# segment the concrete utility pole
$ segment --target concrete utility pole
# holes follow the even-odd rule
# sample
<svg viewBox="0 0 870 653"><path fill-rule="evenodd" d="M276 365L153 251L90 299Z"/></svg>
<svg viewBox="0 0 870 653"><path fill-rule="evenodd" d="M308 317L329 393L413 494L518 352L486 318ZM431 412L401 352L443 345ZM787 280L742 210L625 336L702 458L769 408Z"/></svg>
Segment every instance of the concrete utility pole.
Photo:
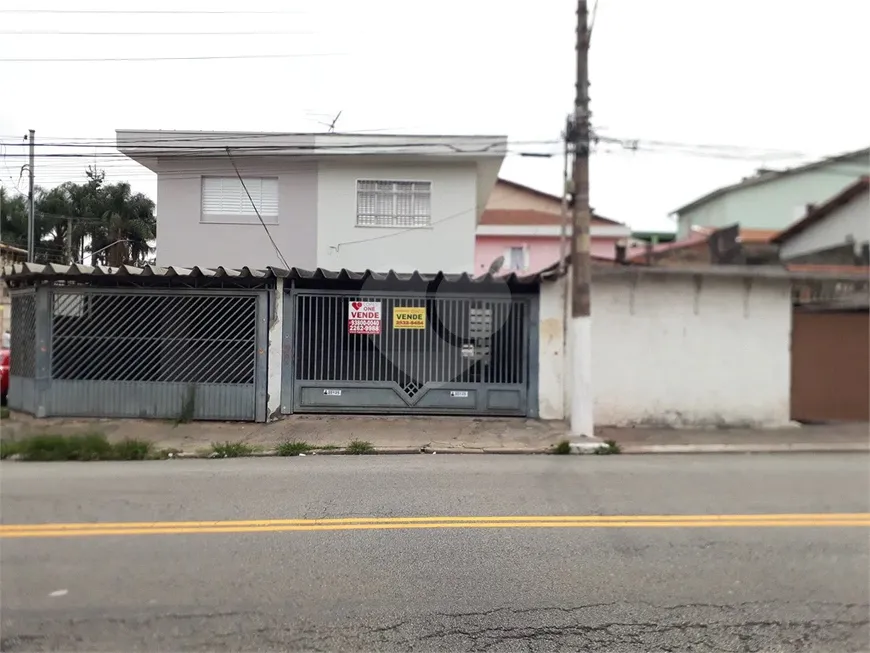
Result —
<svg viewBox="0 0 870 653"><path fill-rule="evenodd" d="M35 131L31 129L29 132L29 193L28 197L29 201L28 232L27 238L28 250L27 260L32 263L35 259L35 232L35 208L34 185L35 136Z"/></svg>
<svg viewBox="0 0 870 653"><path fill-rule="evenodd" d="M67 219L67 226L65 244L66 263L70 265L74 263L72 244L73 244L73 220L71 217Z"/></svg>
<svg viewBox="0 0 870 653"><path fill-rule="evenodd" d="M591 211L589 201L589 162L590 134L588 86L588 67L589 33L587 21L587 0L578 0L576 48L577 61L574 121L571 137L574 147L573 174L573 232L571 256L571 295L572 315L570 332L572 372L570 427L572 435L594 437L592 369L591 358L592 349L591 326L591 268L590 243Z"/></svg>

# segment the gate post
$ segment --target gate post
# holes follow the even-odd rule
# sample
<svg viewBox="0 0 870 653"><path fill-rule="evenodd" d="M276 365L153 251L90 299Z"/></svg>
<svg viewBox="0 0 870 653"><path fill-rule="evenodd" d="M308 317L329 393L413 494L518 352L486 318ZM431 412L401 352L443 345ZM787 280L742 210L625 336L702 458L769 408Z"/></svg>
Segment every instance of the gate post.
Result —
<svg viewBox="0 0 870 653"><path fill-rule="evenodd" d="M278 416L281 410L282 388L282 351L284 324L284 279L279 277L276 281L275 287L269 291L271 296L269 302L270 308L268 336L268 369L267 392L267 420Z"/></svg>
<svg viewBox="0 0 870 653"><path fill-rule="evenodd" d="M35 294L35 355L34 404L33 408L35 417L42 418L49 416L47 400L50 391L51 377L51 343L52 291L48 286L37 287Z"/></svg>
<svg viewBox="0 0 870 653"><path fill-rule="evenodd" d="M295 281L291 278L288 293L283 304L283 320L282 375L282 381L280 403L282 414L292 414L294 405L295 357L294 349L295 325Z"/></svg>

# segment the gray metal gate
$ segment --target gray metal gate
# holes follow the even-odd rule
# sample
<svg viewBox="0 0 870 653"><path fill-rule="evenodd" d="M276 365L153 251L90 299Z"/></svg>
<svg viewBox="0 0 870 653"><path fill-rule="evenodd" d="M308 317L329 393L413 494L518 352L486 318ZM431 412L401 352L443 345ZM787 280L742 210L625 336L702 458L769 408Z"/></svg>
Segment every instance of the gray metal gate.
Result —
<svg viewBox="0 0 870 653"><path fill-rule="evenodd" d="M8 402L11 409L32 413L36 412L36 293L34 289L12 291L11 295L10 356L10 382Z"/></svg>
<svg viewBox="0 0 870 653"><path fill-rule="evenodd" d="M221 291L70 288L52 290L50 305L50 381L44 401L45 415L232 420L265 420L266 318L266 292L249 291Z"/></svg>
<svg viewBox="0 0 870 653"><path fill-rule="evenodd" d="M461 296L417 297L398 293L358 294L295 290L288 298L287 323L291 331L292 355L287 358L293 385L293 412L406 413L525 416L529 414L531 298L521 297L498 297L488 298ZM351 324L351 307L365 308L367 301L380 307L380 319Z"/></svg>

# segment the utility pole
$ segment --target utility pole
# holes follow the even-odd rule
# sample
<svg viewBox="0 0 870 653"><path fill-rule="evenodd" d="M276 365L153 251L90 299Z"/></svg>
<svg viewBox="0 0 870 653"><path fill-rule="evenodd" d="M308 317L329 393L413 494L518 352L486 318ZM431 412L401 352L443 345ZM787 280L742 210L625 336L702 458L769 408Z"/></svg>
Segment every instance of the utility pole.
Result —
<svg viewBox="0 0 870 653"><path fill-rule="evenodd" d="M70 217L67 218L67 226L65 243L66 255L66 262L70 265L74 263L72 244L73 244L73 219Z"/></svg>
<svg viewBox="0 0 870 653"><path fill-rule="evenodd" d="M27 260L32 263L35 259L35 232L35 208L34 185L35 136L35 131L31 129L29 132L29 196L28 236L27 236L28 252Z"/></svg>
<svg viewBox="0 0 870 653"><path fill-rule="evenodd" d="M590 122L588 88L588 64L589 38L587 0L577 0L577 15L576 53L577 59L574 117L571 140L574 146L573 175L573 233L571 255L571 304L572 308L570 348L572 377L570 412L571 435L594 437L592 368L591 305L591 267L590 244L591 210L589 202L589 172Z"/></svg>

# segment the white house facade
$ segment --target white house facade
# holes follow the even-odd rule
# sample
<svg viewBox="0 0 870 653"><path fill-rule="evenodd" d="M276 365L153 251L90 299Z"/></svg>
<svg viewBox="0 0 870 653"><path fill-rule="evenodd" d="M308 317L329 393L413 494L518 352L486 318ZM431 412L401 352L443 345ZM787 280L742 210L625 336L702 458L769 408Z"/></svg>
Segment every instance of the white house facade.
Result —
<svg viewBox="0 0 870 653"><path fill-rule="evenodd" d="M865 176L819 206L811 207L803 218L778 235L772 242L780 244L780 256L782 260L791 260L845 245L851 245L858 250L870 243L870 182Z"/></svg>
<svg viewBox="0 0 870 653"><path fill-rule="evenodd" d="M507 139L503 136L421 136L153 131L118 130L117 147L122 153L157 173L157 265L164 266L284 267L373 270L473 272L475 229L506 153Z"/></svg>
<svg viewBox="0 0 870 653"><path fill-rule="evenodd" d="M740 269L723 267L692 270L681 268L617 268L595 275L592 288L592 381L594 388L594 420L598 425L670 427L775 427L790 423L790 386L791 282L783 271L773 271L773 278L762 278L750 269L741 275ZM539 382L539 410L541 419L566 419L569 415L571 383L570 354L565 345L566 282L564 278L542 284L540 299Z"/></svg>
<svg viewBox="0 0 870 653"><path fill-rule="evenodd" d="M694 227L720 228L739 223L743 229L781 231L805 215L808 204L818 204L827 200L848 184L870 173L870 147L853 152L828 158L803 166L777 171L765 170L738 183L715 190L675 211L678 239L688 238Z"/></svg>

